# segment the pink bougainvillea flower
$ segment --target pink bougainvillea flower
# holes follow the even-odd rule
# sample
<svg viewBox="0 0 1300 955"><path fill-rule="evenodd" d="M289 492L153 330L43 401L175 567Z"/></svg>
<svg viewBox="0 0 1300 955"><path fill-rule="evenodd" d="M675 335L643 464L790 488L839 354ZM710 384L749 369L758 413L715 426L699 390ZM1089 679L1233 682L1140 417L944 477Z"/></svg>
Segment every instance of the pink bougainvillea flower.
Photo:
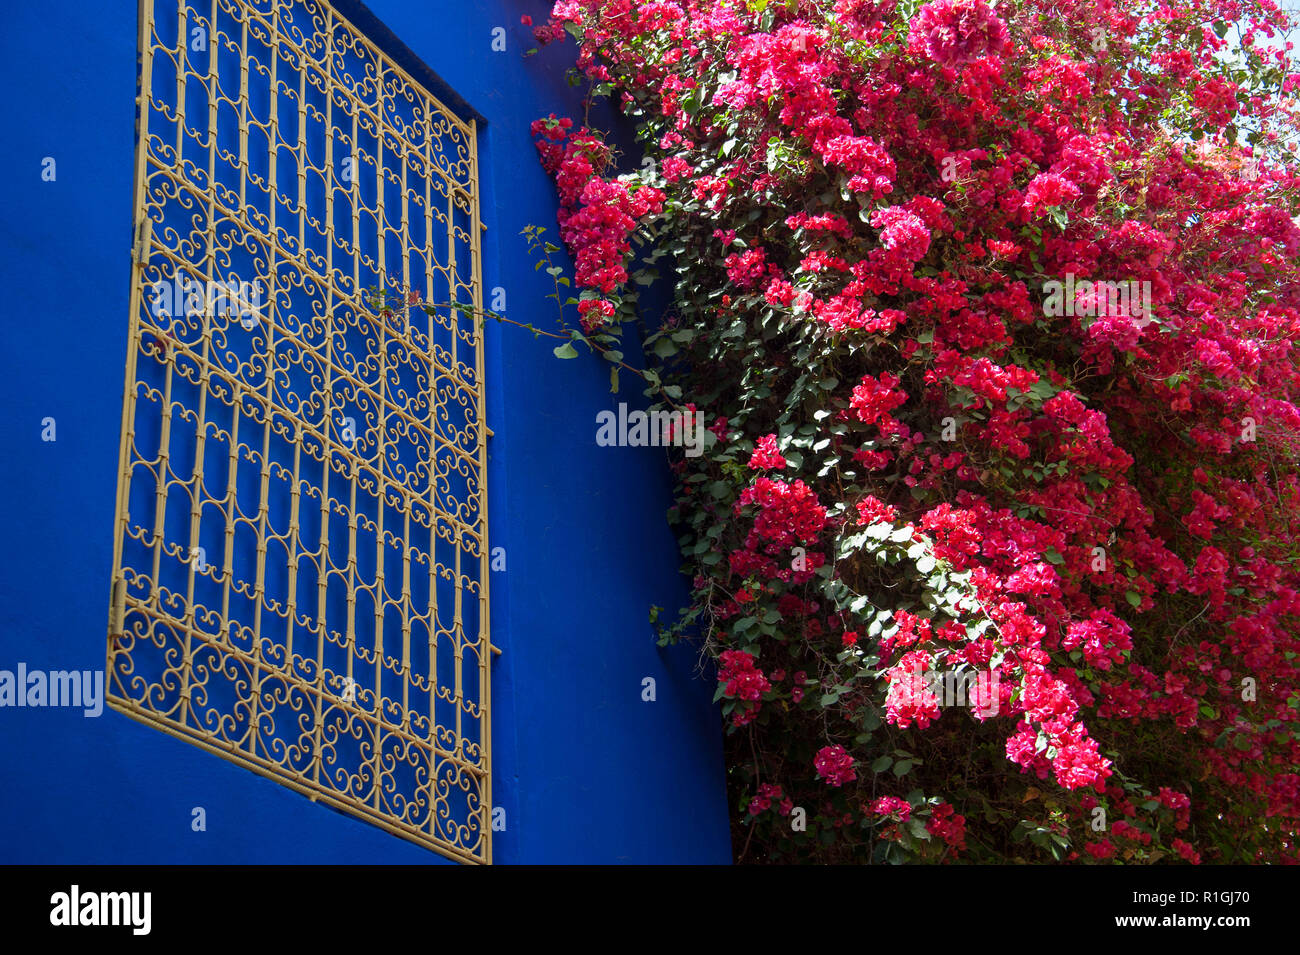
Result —
<svg viewBox="0 0 1300 955"><path fill-rule="evenodd" d="M853 757L840 745L828 745L818 751L814 763L817 772L830 786L840 787L856 779Z"/></svg>
<svg viewBox="0 0 1300 955"><path fill-rule="evenodd" d="M916 31L923 38L925 53L942 67L954 67L974 59L1003 53L1009 45L1009 35L1006 25L983 0L935 0L921 7L914 21Z"/></svg>

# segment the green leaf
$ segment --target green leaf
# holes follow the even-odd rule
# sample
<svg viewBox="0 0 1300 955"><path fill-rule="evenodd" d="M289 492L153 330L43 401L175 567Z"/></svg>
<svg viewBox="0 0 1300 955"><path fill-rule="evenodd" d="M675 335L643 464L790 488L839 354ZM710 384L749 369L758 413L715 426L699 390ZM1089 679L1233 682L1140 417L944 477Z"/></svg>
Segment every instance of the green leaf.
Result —
<svg viewBox="0 0 1300 955"><path fill-rule="evenodd" d="M659 338L655 343L653 349L654 354L662 358L670 357L678 353L678 348L670 338Z"/></svg>
<svg viewBox="0 0 1300 955"><path fill-rule="evenodd" d="M893 764L893 760L892 756L884 755L873 761L870 767L872 773L878 774L887 771Z"/></svg>
<svg viewBox="0 0 1300 955"><path fill-rule="evenodd" d="M1125 593L1126 601L1135 608L1141 607L1142 600L1141 595L1134 591L1130 590Z"/></svg>

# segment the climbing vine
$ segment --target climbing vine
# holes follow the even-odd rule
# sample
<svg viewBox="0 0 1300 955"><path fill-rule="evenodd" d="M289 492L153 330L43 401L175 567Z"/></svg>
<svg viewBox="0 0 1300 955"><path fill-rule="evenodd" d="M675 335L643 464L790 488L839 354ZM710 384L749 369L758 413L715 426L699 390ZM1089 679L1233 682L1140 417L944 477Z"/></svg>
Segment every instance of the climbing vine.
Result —
<svg viewBox="0 0 1300 955"><path fill-rule="evenodd" d="M663 640L698 640L714 661L726 725L735 850L739 861L1296 861L1300 788L1300 536L1300 366L1300 235L1295 155L1299 85L1283 15L1270 0L1122 4L1101 0L885 0L563 0L535 31L540 47L572 40L592 97L610 97L634 129L647 161L620 174L607 135L553 114L533 124L541 161L557 183L559 236L571 255L573 286L540 228L526 236L556 281L555 303L572 316L555 351L563 359L590 349L610 362L614 388L633 334L653 367L641 369L650 399L703 414L709 431L702 455L670 455L677 482L672 519L692 585L692 602L675 621L654 610ZM637 292L662 274L673 290L667 315L648 315Z"/></svg>

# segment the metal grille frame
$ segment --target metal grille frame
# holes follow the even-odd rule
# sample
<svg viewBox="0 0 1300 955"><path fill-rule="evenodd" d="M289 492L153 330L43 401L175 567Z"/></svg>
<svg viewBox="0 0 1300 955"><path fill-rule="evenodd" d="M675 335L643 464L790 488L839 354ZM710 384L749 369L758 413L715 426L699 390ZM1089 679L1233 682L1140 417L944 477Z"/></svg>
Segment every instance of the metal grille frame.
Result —
<svg viewBox="0 0 1300 955"><path fill-rule="evenodd" d="M459 862L491 863L490 691L485 394L476 125L448 109L323 0L139 0L139 71L132 283L115 520L107 668L110 707ZM394 285L412 289L438 308L377 315L366 289ZM234 295L222 307L221 289L256 290L258 295Z"/></svg>

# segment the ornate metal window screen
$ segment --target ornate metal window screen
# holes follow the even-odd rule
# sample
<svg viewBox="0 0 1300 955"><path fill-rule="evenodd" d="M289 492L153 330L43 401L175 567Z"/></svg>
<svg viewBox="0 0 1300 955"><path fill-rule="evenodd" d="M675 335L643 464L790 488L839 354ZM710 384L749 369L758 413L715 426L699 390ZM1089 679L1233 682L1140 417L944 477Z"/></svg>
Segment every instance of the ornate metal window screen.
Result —
<svg viewBox="0 0 1300 955"><path fill-rule="evenodd" d="M481 306L476 128L447 109L322 0L141 0L134 262L116 516L108 663L112 707L454 859L489 863L491 830L486 442L481 331L472 317ZM365 290L399 283L442 305L433 317L416 308L378 316Z"/></svg>

